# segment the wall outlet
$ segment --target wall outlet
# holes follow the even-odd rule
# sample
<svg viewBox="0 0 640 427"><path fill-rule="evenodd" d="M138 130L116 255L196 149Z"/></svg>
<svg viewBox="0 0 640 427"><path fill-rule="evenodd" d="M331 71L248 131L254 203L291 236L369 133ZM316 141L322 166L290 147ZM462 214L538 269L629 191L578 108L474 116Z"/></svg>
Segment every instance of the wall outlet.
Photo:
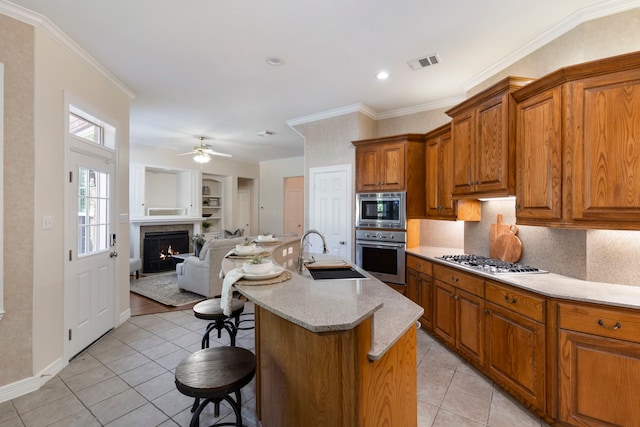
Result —
<svg viewBox="0 0 640 427"><path fill-rule="evenodd" d="M282 255L284 258L287 254L287 249L283 249L282 254Z"/></svg>
<svg viewBox="0 0 640 427"><path fill-rule="evenodd" d="M290 256L293 252L293 249L294 248L290 247L288 249L288 253Z"/></svg>

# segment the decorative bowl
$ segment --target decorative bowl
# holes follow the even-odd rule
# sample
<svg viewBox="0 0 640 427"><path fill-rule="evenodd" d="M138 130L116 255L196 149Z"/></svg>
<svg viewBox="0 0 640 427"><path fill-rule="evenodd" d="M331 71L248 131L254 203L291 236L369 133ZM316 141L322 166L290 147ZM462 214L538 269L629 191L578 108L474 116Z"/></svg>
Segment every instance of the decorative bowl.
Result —
<svg viewBox="0 0 640 427"><path fill-rule="evenodd" d="M253 243L248 245L240 244L236 245L235 250L236 253L250 253L254 251L255 251L256 245Z"/></svg>
<svg viewBox="0 0 640 427"><path fill-rule="evenodd" d="M249 262L243 263L243 271L248 274L265 274L271 271L273 267L273 263L271 259L263 259L260 264L253 264Z"/></svg>

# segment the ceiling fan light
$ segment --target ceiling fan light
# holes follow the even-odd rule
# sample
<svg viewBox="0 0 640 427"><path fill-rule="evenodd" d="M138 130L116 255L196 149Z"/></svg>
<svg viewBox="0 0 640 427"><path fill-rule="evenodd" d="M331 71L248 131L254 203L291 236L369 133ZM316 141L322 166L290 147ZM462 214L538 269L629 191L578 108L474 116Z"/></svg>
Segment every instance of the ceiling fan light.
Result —
<svg viewBox="0 0 640 427"><path fill-rule="evenodd" d="M210 161L210 157L208 154L204 153L200 152L202 153L197 153L192 159L198 163L206 163Z"/></svg>

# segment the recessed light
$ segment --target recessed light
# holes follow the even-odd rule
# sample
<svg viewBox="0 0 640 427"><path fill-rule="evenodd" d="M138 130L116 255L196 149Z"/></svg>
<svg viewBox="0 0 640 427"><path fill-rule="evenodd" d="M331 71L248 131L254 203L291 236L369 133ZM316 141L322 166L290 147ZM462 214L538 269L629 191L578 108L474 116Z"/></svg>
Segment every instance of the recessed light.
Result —
<svg viewBox="0 0 640 427"><path fill-rule="evenodd" d="M280 58L276 57L270 57L266 59L266 61L269 65L276 66L282 65L283 61Z"/></svg>
<svg viewBox="0 0 640 427"><path fill-rule="evenodd" d="M389 73L385 71L381 71L376 74L376 78L379 80L385 80L389 77Z"/></svg>

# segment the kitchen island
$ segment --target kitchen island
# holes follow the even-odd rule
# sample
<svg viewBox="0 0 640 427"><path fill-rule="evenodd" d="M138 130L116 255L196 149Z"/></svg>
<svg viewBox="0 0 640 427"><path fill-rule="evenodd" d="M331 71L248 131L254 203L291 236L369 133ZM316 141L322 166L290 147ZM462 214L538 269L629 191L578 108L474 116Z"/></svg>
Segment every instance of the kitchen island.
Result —
<svg viewBox="0 0 640 427"><path fill-rule="evenodd" d="M256 388L256 416L264 427L313 425L318 426L417 426L416 323L423 309L360 269L366 279L313 280L307 271L296 272L298 241L292 241L275 247L272 251L273 261L289 270L292 276L290 280L270 285L235 284L236 289L255 304L256 328L256 354L258 361ZM225 272L240 265L238 261L225 259L222 267ZM318 261L332 259L328 255L313 254Z"/></svg>

